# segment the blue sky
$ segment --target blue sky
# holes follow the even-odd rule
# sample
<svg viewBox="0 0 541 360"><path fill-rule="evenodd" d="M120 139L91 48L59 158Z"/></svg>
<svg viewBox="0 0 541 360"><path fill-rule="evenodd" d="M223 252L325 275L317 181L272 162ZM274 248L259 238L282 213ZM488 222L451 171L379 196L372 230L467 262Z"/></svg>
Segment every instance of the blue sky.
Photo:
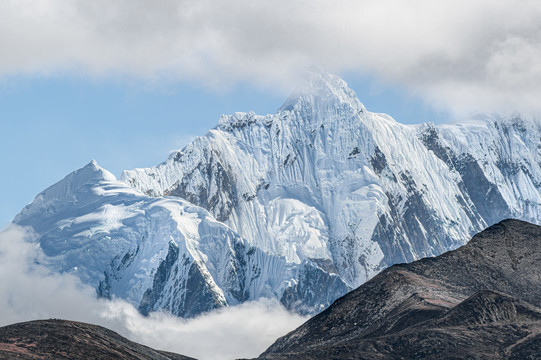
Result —
<svg viewBox="0 0 541 360"><path fill-rule="evenodd" d="M254 111L259 114L274 113L288 95L285 91L264 90L247 84L235 86L221 91L182 83L159 85L142 82L121 80L94 80L77 77L19 77L6 78L0 87L0 116L4 125L0 140L1 166L5 174L0 181L3 202L0 211L0 222L5 224L41 191L93 159L118 176L123 169L153 166L166 159L170 151L183 147L194 136L203 135L216 124L221 114L230 114L236 111ZM447 115L435 111L398 89L377 84L371 79L346 74L345 78L369 111L389 113L402 123L416 123L428 121L443 122Z"/></svg>
<svg viewBox="0 0 541 360"><path fill-rule="evenodd" d="M0 165L3 171L0 183L0 225L5 224L40 191L93 159L117 175L124 169L152 166L164 160L170 151L184 146L193 136L201 135L215 125L220 115L240 111L254 111L259 114L272 113L280 106L306 69L316 66L343 77L370 111L388 113L401 123L444 122L478 111L503 112L525 111L541 113L541 41L541 2L525 0L519 7L514 1L464 0L445 1L347 0L336 2L321 0L223 0L162 0L158 4L149 0L22 0L0 2Z"/></svg>

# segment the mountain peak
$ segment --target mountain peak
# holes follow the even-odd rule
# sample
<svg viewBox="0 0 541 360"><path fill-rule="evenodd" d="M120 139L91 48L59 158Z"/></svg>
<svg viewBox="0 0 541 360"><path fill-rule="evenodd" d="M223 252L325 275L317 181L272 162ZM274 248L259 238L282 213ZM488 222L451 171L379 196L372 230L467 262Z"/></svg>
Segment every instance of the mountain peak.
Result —
<svg viewBox="0 0 541 360"><path fill-rule="evenodd" d="M338 76L327 73L320 69L311 69L305 73L302 84L292 93L279 109L278 112L293 110L300 110L308 103L313 106L317 103L334 104L348 104L358 110L365 110L364 105L358 100L354 91L348 87L348 84Z"/></svg>
<svg viewBox="0 0 541 360"><path fill-rule="evenodd" d="M76 194L82 187L90 188L104 181L116 181L116 177L111 173L105 169L99 166L95 160L91 160L88 164L81 168L72 172L56 183L46 189L36 196L32 203L28 205L14 218L14 222L21 222L24 217L28 217L33 213L44 213L49 212L55 208L56 204L60 204L64 202L75 202Z"/></svg>
<svg viewBox="0 0 541 360"><path fill-rule="evenodd" d="M96 160L92 159L88 164L72 173L74 177L81 178L87 178L92 179L112 181L116 181L116 177L110 172L99 165Z"/></svg>
<svg viewBox="0 0 541 360"><path fill-rule="evenodd" d="M85 165L88 166L93 167L97 169L100 168L100 167L95 159L92 159L89 164Z"/></svg>

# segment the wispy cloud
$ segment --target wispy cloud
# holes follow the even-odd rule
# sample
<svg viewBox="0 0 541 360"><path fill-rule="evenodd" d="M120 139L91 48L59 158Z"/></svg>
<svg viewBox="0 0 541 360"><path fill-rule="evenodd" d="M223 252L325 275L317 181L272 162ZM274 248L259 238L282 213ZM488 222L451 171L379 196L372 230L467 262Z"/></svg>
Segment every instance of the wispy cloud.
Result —
<svg viewBox="0 0 541 360"><path fill-rule="evenodd" d="M23 321L47 318L60 318L88 322L108 327L133 340L158 349L171 351L203 359L230 359L242 357L254 357L263 351L278 337L285 334L301 324L306 318L291 314L274 301L263 300L225 309L207 314L194 319L184 320L162 313L154 313L147 317L142 317L132 305L120 300L109 301L95 299L95 290L81 284L76 277L66 274L55 274L33 261L40 256L40 247L29 240L34 237L27 229L11 225L0 232L0 326Z"/></svg>
<svg viewBox="0 0 541 360"><path fill-rule="evenodd" d="M464 0L444 1L417 0L405 2L397 0L291 1L281 0L265 1L231 0L218 2L209 0L165 0L158 3L147 0L96 1L42 0L11 1L0 3L0 45L3 50L0 62L0 74L48 74L72 72L94 76L119 75L198 82L210 86L220 86L241 81L267 86L289 86L301 70L313 65L323 66L332 72L352 71L374 75L380 79L405 88L434 105L449 110L479 109L500 110L513 108L538 110L541 91L541 66L538 60L541 53L541 3L535 0L515 1Z"/></svg>

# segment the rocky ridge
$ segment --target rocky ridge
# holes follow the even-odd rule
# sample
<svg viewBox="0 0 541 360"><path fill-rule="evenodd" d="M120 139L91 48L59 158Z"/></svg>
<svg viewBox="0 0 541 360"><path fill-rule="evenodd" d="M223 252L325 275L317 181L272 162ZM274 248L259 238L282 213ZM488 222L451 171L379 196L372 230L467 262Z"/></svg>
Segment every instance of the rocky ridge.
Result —
<svg viewBox="0 0 541 360"><path fill-rule="evenodd" d="M427 258L412 263L392 266L357 289L339 299L325 311L309 320L299 328L276 341L261 357L265 359L310 359L323 358L346 359L380 359L384 358L409 359L435 359L439 358L458 359L514 359L537 358L541 345L541 227L517 220L505 220L474 236L467 245L434 258Z"/></svg>

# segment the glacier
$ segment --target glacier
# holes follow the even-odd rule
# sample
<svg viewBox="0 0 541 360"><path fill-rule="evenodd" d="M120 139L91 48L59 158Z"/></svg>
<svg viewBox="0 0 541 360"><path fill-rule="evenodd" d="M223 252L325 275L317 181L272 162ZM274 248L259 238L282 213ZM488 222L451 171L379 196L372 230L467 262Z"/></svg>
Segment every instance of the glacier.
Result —
<svg viewBox="0 0 541 360"><path fill-rule="evenodd" d="M368 112L345 81L334 75L314 71L274 114L237 113L219 118L218 125L154 167L124 171L118 180L94 161L43 192L13 220L16 224L32 226L45 256L39 260L58 272L72 272L96 288L99 296L125 298L145 313L162 309L184 317L262 297L276 297L288 308L303 313L316 314L341 295L363 283L388 266L439 254L464 244L473 234L505 218L516 218L541 224L541 127L535 119L522 115L503 117L492 114L478 114L461 123L403 125L387 115Z"/></svg>

